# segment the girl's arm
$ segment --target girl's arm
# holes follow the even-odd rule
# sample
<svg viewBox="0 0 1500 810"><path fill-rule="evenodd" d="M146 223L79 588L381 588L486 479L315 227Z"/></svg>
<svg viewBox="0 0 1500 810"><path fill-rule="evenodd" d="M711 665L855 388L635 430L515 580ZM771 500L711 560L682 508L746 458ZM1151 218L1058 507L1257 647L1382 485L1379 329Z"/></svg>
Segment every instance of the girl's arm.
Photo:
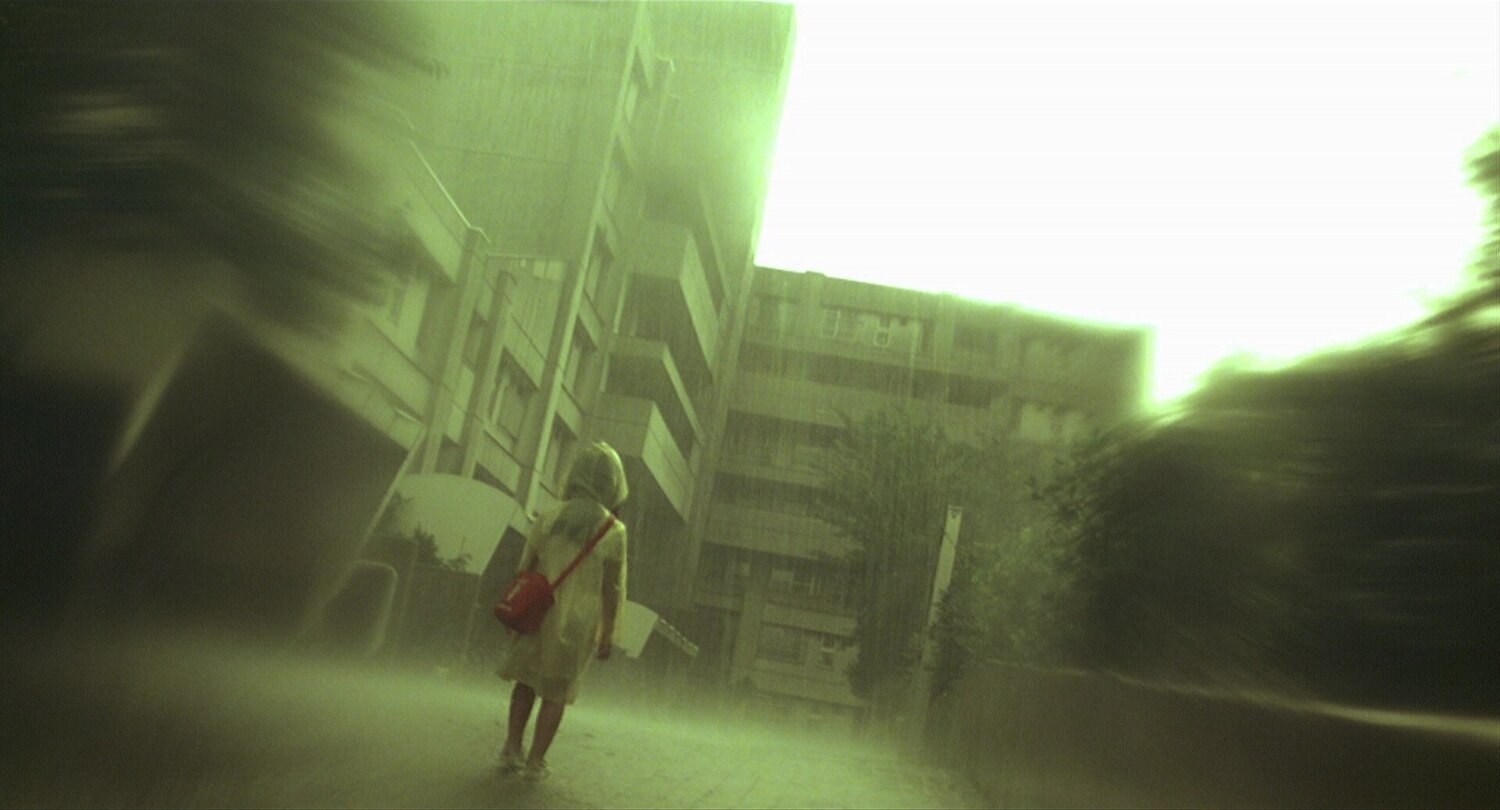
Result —
<svg viewBox="0 0 1500 810"><path fill-rule="evenodd" d="M612 651L614 634L619 611L623 598L623 562L618 560L605 560L603 564L602 599L602 614L600 638L598 648L598 658L607 659Z"/></svg>
<svg viewBox="0 0 1500 810"><path fill-rule="evenodd" d="M627 531L624 522L616 522L615 527L617 546L610 549L612 553L603 558L603 573L601 585L601 612L598 656L601 660L610 657L617 621L625 598L627 569Z"/></svg>

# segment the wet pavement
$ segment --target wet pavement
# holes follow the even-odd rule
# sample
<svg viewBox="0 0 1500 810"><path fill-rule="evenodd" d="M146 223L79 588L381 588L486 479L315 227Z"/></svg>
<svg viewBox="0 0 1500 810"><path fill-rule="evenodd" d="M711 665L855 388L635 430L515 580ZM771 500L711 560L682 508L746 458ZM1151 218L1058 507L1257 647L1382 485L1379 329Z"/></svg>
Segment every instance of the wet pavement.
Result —
<svg viewBox="0 0 1500 810"><path fill-rule="evenodd" d="M553 774L539 785L497 775L494 768L509 688L497 679L459 681L244 648L179 642L78 647L22 657L6 671L0 703L0 805L66 807L656 807L670 808L979 807L983 800L963 778L874 746L727 719L721 714L618 700L602 690L584 693L568 713L549 759Z"/></svg>

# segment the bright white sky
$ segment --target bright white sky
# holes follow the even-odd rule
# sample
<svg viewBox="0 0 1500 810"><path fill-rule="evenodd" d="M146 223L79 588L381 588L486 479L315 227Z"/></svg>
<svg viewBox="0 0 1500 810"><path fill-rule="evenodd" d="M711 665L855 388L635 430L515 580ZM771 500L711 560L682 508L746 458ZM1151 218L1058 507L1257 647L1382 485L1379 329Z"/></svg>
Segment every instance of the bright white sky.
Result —
<svg viewBox="0 0 1500 810"><path fill-rule="evenodd" d="M1381 332L1421 315L1423 299L1455 288L1478 240L1482 207L1466 181L1463 154L1500 116L1500 1L1256 2L859 2L812 0L797 4L797 40L757 260L768 266L965 296L1156 330L1155 393L1159 401L1181 396L1215 361L1239 352L1277 361Z"/></svg>

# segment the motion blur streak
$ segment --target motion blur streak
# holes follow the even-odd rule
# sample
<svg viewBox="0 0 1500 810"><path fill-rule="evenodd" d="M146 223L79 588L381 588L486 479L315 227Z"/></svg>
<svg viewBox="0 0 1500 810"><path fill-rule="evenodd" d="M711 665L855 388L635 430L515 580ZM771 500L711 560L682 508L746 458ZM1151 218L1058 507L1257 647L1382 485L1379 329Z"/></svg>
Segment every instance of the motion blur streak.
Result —
<svg viewBox="0 0 1500 810"><path fill-rule="evenodd" d="M303 338L308 346L338 330L351 304L373 298L394 274L387 154L405 136L391 112L408 80L423 70L405 39L414 34L400 5L342 3L6 3L0 4L0 200L0 487L5 583L0 588L0 617L15 628L54 625L79 583L101 525L129 537L129 524L162 494L165 480L142 479L124 488L106 473L127 460L164 391L182 399L175 439L134 454L156 458L145 467L179 477L203 466L204 439L227 425L283 422L290 404L235 360L253 357L266 329ZM217 353L223 365L191 391L174 374L183 357ZM222 410L248 393L262 394L256 422L226 422ZM226 395L231 380L243 389Z"/></svg>

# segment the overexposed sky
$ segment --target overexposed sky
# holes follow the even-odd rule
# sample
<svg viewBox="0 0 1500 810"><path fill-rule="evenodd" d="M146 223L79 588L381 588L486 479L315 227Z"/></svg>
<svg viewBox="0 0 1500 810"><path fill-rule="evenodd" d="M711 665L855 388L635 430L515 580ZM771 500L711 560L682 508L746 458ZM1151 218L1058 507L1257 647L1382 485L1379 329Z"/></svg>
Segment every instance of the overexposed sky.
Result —
<svg viewBox="0 0 1500 810"><path fill-rule="evenodd" d="M1387 330L1421 315L1424 298L1454 289L1479 238L1482 205L1466 184L1464 153L1500 116L1500 1L1354 2L913 2L809 0L797 4L796 46L757 258L762 265L973 297L1156 330L1156 398L1181 396L1215 361L1239 352L1278 361Z"/></svg>

